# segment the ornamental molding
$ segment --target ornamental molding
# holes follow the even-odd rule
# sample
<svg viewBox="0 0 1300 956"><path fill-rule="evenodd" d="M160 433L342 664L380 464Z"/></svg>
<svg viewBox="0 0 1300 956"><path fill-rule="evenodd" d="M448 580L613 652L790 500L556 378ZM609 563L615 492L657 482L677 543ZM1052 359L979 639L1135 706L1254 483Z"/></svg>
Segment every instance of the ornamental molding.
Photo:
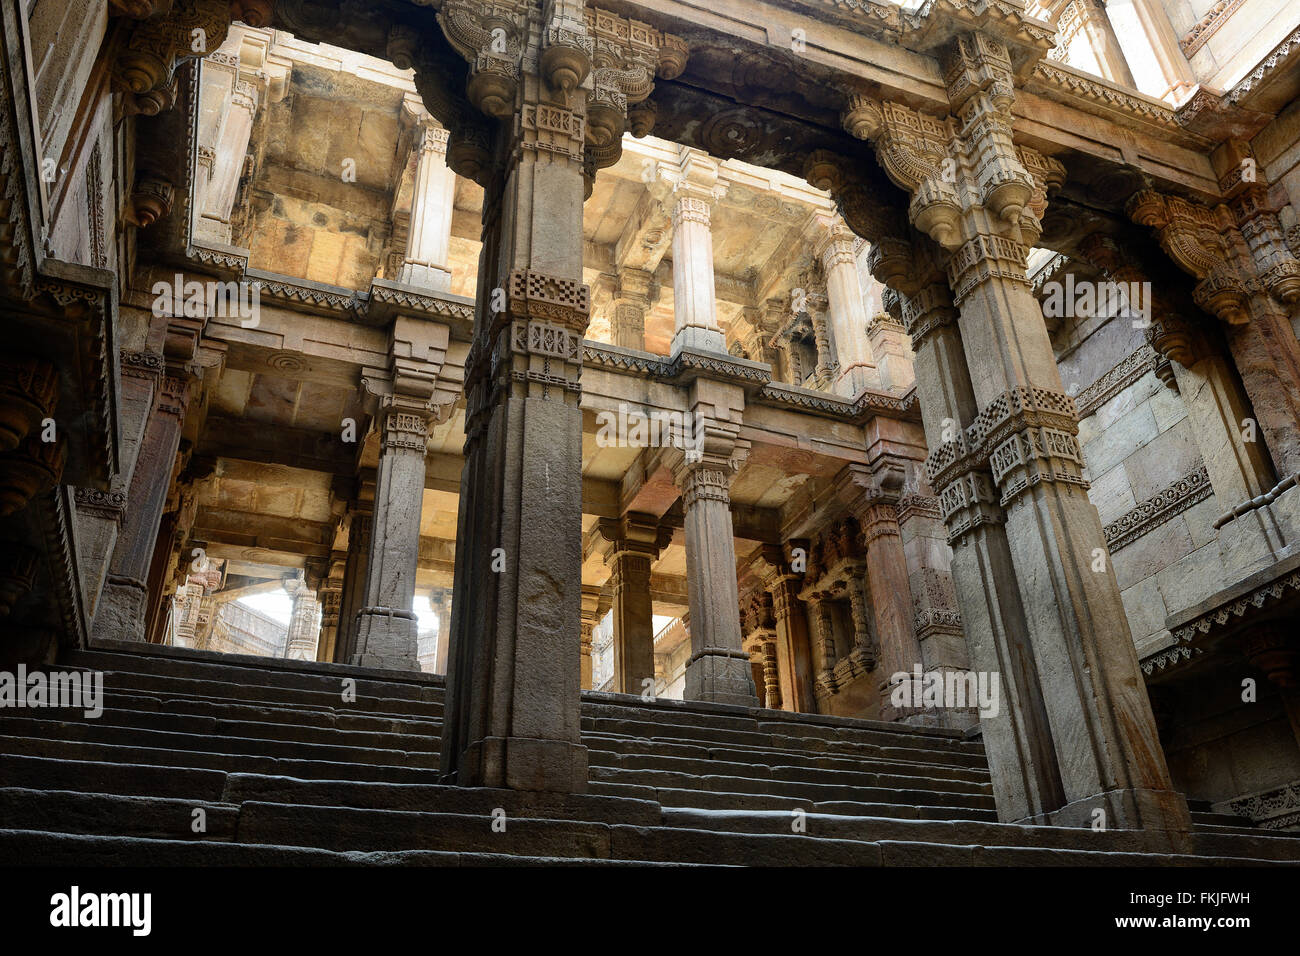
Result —
<svg viewBox="0 0 1300 956"><path fill-rule="evenodd" d="M1300 30L1297 30L1280 43L1254 70L1238 83L1224 99L1229 104L1236 105L1251 92L1259 87L1267 79L1271 79L1273 73L1283 66L1293 53L1300 51Z"/></svg>
<svg viewBox="0 0 1300 956"><path fill-rule="evenodd" d="M1214 812L1249 818L1254 825L1267 830L1289 830L1300 826L1300 781L1294 781L1278 788L1237 798L1213 805Z"/></svg>
<svg viewBox="0 0 1300 956"><path fill-rule="evenodd" d="M1139 380L1153 368L1158 356L1154 349L1148 344L1144 344L1124 358L1119 363L1077 394L1074 399L1078 414L1080 419L1090 416L1109 400Z"/></svg>
<svg viewBox="0 0 1300 956"><path fill-rule="evenodd" d="M1246 593L1194 618L1173 630L1173 636L1178 643L1190 644L1211 632L1225 630L1231 623L1242 620L1254 611L1273 605L1300 592L1300 570L1293 570Z"/></svg>
<svg viewBox="0 0 1300 956"><path fill-rule="evenodd" d="M1245 0L1219 0L1195 23L1191 29L1180 41L1180 47L1184 55L1190 59L1228 20L1245 2Z"/></svg>
<svg viewBox="0 0 1300 956"><path fill-rule="evenodd" d="M1104 532L1108 548L1113 554L1194 505L1210 497L1213 491L1206 468L1202 466L1195 471L1178 479L1105 527Z"/></svg>

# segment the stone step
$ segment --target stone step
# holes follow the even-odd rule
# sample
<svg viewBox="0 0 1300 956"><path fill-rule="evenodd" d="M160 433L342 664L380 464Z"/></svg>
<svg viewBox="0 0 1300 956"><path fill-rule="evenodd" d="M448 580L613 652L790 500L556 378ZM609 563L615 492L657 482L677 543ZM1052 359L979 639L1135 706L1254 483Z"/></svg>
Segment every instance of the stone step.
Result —
<svg viewBox="0 0 1300 956"><path fill-rule="evenodd" d="M229 866L295 867L316 866L435 866L442 867L473 866L669 866L690 864L656 863L602 859L523 857L498 854L425 851L338 852L311 848L232 843L98 836L6 829L0 831L0 857L42 866L85 867L112 866L156 867Z"/></svg>
<svg viewBox="0 0 1300 956"><path fill-rule="evenodd" d="M893 804L995 810L992 795L934 791L915 786L900 789L890 788L842 787L774 781L759 782L737 777L695 777L687 787L667 785L659 787L645 783L625 782L621 779L594 775L588 790L596 793L634 797L662 802L657 795L671 789L688 793L715 792L746 795L754 798L783 797L814 803L840 802Z"/></svg>
<svg viewBox="0 0 1300 956"><path fill-rule="evenodd" d="M648 722L583 718L582 735L616 736L709 747L726 747L745 750L765 748L848 757L857 756L883 756L886 750L896 758L907 754L944 755L939 758L946 762L949 751L931 749L929 740L902 736L878 735L878 742L847 738L797 737L753 731L726 730L686 725L659 726ZM969 752L976 765L986 765L983 753Z"/></svg>
<svg viewBox="0 0 1300 956"><path fill-rule="evenodd" d="M439 748L441 724L429 722L423 723L424 731L387 732L343 729L324 722L334 714L319 713L317 725L278 722L273 713L267 715L271 720L231 719L223 714L230 712L218 710L223 716L202 716L157 710L140 710L111 706L106 703L103 714L97 718L69 717L67 710L38 709L0 712L0 727L3 727L3 714L18 715L27 720L52 720L56 722L83 723L99 726L182 733L224 738L246 738L287 743L325 744L337 746L436 752ZM414 722L405 722L410 726L419 726Z"/></svg>
<svg viewBox="0 0 1300 956"><path fill-rule="evenodd" d="M589 739L588 765L628 770L658 770L690 774L723 774L756 778L797 779L812 782L862 782L873 786L876 775L883 774L905 777L917 776L976 786L988 786L990 778L987 772L923 762L831 759L819 764L797 754L782 752L765 761L729 760L723 757L705 758L643 753L627 754L597 749L596 742Z"/></svg>
<svg viewBox="0 0 1300 956"><path fill-rule="evenodd" d="M643 700L638 696L584 692L581 711L584 717L611 719L647 720L657 724L682 724L730 729L752 729L754 725L777 725L775 731L789 736L814 735L834 735L850 737L856 732L873 732L929 740L942 744L953 742L966 744L972 751L983 752L982 741L968 740L963 732L941 728L915 727L899 723L756 708L745 708L699 701L683 701L664 699ZM803 734L795 728L805 728Z"/></svg>
<svg viewBox="0 0 1300 956"><path fill-rule="evenodd" d="M1032 847L1112 853L1130 852L1142 837L1129 830L1096 831L1086 827L1039 827L976 821L950 821L810 813L800 820L806 836L867 842L892 842L1010 847ZM789 813L777 811L735 811L725 812L667 808L662 812L665 825L753 833L790 833L793 820ZM1254 835L1246 837L1196 833L1188 852L1201 856L1243 856L1258 860L1300 862L1300 842Z"/></svg>
<svg viewBox="0 0 1300 956"><path fill-rule="evenodd" d="M812 723L768 723L735 721L730 727L691 722L673 723L658 723L647 712L638 719L583 716L581 724L583 732L672 740L679 739L748 745L801 748L810 745L824 751L865 746L921 749L945 753L965 753L983 756L982 745L953 738L926 736L879 729L822 727Z"/></svg>
<svg viewBox="0 0 1300 956"><path fill-rule="evenodd" d="M7 828L56 832L173 839L228 841L235 838L239 813L238 806L162 797L95 793L49 789L32 789L6 786L0 788L0 818ZM195 809L202 809L204 832L194 832Z"/></svg>
<svg viewBox="0 0 1300 956"><path fill-rule="evenodd" d="M441 717L441 702L367 695L358 689L354 701L344 701L344 686L340 680L331 690L309 690L277 687L258 684L243 685L233 682L162 676L132 671L103 671L105 692L176 696L235 701L267 705L313 706L330 708L346 705L362 713L395 715L427 719L431 716ZM60 666L62 670L71 671L85 669Z"/></svg>
<svg viewBox="0 0 1300 956"><path fill-rule="evenodd" d="M125 644L126 650L108 649L108 642L98 642L93 648L83 650L67 649L59 657L59 667L74 666L107 671L131 672L191 679L210 680L288 689L331 690L345 677L356 681L359 695L443 701L443 677L416 671L399 671L211 652L154 645Z"/></svg>
<svg viewBox="0 0 1300 956"><path fill-rule="evenodd" d="M355 779L418 783L436 782L437 770L409 766L331 761L198 751L182 751L170 748L153 748L120 744L62 740L39 737L0 736L0 754L125 764L144 764L163 767L203 769L296 776L308 779Z"/></svg>
<svg viewBox="0 0 1300 956"><path fill-rule="evenodd" d="M259 702L210 696L192 696L164 690L143 691L121 690L104 689L104 710L121 709L223 717L256 721L311 725L334 724L341 729L393 733L438 731L441 726L441 714L413 715L367 712L355 704L336 702L329 705Z"/></svg>
<svg viewBox="0 0 1300 956"><path fill-rule="evenodd" d="M828 749L824 741L816 740L801 741L804 746L798 748L755 745L719 744L705 740L693 741L684 738L664 739L611 734L588 731L583 733L584 741L603 750L622 753L657 754L705 759L724 759L772 763L785 763L797 760L822 761L845 761L851 764L864 760L895 760L960 767L987 773L987 763L982 754L945 754L941 752L909 748L881 747L873 745L844 745L834 750Z"/></svg>
<svg viewBox="0 0 1300 956"><path fill-rule="evenodd" d="M833 813L860 816L886 816L914 819L997 820L995 810L936 805L922 806L908 804L876 803L852 801L817 801L782 795L677 789L656 789L604 783L592 783L588 792L598 795L632 796L654 801L665 807L692 809L738 811L756 810L761 811L782 810L791 820L790 811L800 809L805 812Z"/></svg>
<svg viewBox="0 0 1300 956"><path fill-rule="evenodd" d="M793 788L808 788L811 793L842 793L918 789L927 791L992 797L991 785L926 777L921 774L902 775L832 771L809 771L805 768L750 768L732 765L735 770L706 768L698 772L638 769L597 765L590 768L590 779L650 786L686 789L723 789L736 792L791 793Z"/></svg>
<svg viewBox="0 0 1300 956"><path fill-rule="evenodd" d="M660 821L660 805L652 801L586 794L553 794L485 788L465 788L434 784L414 784L335 780L307 780L261 774L232 774L227 777L221 800L236 804L248 802L347 807L357 809L416 811L489 816L498 808L506 812L507 818L520 817L630 823L654 825Z"/></svg>
<svg viewBox="0 0 1300 956"><path fill-rule="evenodd" d="M152 764L123 763L53 757L26 756L0 752L0 779L5 785L33 789L48 788L83 792L143 796L172 797L205 802L220 802L226 787L227 773L222 770L191 768Z"/></svg>
<svg viewBox="0 0 1300 956"><path fill-rule="evenodd" d="M342 763L396 765L427 768L436 768L439 758L437 751L416 750L279 740L272 738L180 732L103 724L93 720L59 721L43 718L0 716L0 736L25 737L52 735L63 741L151 748L168 748L186 751L338 762Z"/></svg>

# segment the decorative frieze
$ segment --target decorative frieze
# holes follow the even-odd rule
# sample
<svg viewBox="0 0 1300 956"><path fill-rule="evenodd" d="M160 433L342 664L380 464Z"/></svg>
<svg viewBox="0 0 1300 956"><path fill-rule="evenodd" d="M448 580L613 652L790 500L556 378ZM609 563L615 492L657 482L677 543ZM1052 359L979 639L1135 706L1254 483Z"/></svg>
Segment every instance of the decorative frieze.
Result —
<svg viewBox="0 0 1300 956"><path fill-rule="evenodd" d="M1126 546L1192 506L1209 497L1213 491L1206 468L1202 466L1195 471L1177 480L1155 495L1147 499L1116 520L1105 526L1104 531L1108 547L1112 554Z"/></svg>
<svg viewBox="0 0 1300 956"><path fill-rule="evenodd" d="M1214 805L1213 811L1250 819L1255 826L1268 830L1289 830L1300 828L1300 782L1291 782L1275 789L1238 798Z"/></svg>
<svg viewBox="0 0 1300 956"><path fill-rule="evenodd" d="M1218 0L1193 26L1189 32L1181 39L1179 44L1184 55L1190 59L1228 20L1243 4L1246 0Z"/></svg>
<svg viewBox="0 0 1300 956"><path fill-rule="evenodd" d="M77 488L75 492L76 509L79 514L88 514L114 522L120 527L122 523L128 498L124 492L106 492L88 488Z"/></svg>
<svg viewBox="0 0 1300 956"><path fill-rule="evenodd" d="M1087 417L1108 401L1141 379L1147 372L1152 370L1158 356L1150 345L1144 344L1127 356L1118 364L1076 395L1074 399L1080 420Z"/></svg>

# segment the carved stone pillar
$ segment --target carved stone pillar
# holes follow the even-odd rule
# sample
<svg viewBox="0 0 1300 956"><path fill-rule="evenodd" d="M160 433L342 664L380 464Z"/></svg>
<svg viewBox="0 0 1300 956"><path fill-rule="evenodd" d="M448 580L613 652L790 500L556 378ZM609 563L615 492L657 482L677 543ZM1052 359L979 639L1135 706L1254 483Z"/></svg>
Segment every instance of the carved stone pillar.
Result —
<svg viewBox="0 0 1300 956"><path fill-rule="evenodd" d="M755 674L756 685L759 689L761 705L769 709L781 709L782 705L778 659L776 643L776 623L771 595L765 589L759 589L748 601L746 610L742 618L743 630L745 634L745 647L750 656Z"/></svg>
<svg viewBox="0 0 1300 956"><path fill-rule="evenodd" d="M620 347L639 350L645 350L645 326L646 316L651 304L650 292L653 281L652 274L643 270L624 268L618 272L618 282L613 304L612 333L612 343Z"/></svg>
<svg viewBox="0 0 1300 956"><path fill-rule="evenodd" d="M617 162L628 105L647 98L655 75L677 76L685 66L682 42L607 14L599 54L581 2L554 0L529 18L464 0L445 0L438 19L450 43L471 65L464 94L475 109L503 122L488 123L448 97L438 72L417 73L416 84L430 110L458 118L448 156L486 187L474 338L465 367L466 437L456 554L453 634L441 763L443 778L456 784L560 792L585 791L587 784L587 752L580 739L581 495L582 413L580 406L581 342L590 320L590 292L583 283L582 205L596 169Z"/></svg>
<svg viewBox="0 0 1300 956"><path fill-rule="evenodd" d="M316 660L319 637L320 633L317 620L319 605L312 589L300 580L295 580L292 594L294 601L285 646L285 658L292 660Z"/></svg>
<svg viewBox="0 0 1300 956"><path fill-rule="evenodd" d="M440 587L431 592L430 603L437 615L438 628L435 663L434 667L436 673L446 674L448 670L448 659L452 621L452 588Z"/></svg>
<svg viewBox="0 0 1300 956"><path fill-rule="evenodd" d="M711 211L721 189L717 182L717 170L712 161L692 154L687 159L682 180L675 186L672 199L673 238L672 242L675 330L671 351L674 355L684 348L726 353L725 338L717 322L711 218Z"/></svg>
<svg viewBox="0 0 1300 956"><path fill-rule="evenodd" d="M320 638L317 648L316 661L332 661L336 645L339 619L339 612L342 596L341 583L340 579L340 588L324 588L321 593L321 617Z"/></svg>
<svg viewBox="0 0 1300 956"><path fill-rule="evenodd" d="M202 63L205 79L213 72L222 72L225 82L210 92L204 88L204 99L217 94L223 98L211 122L206 115L201 119L198 169L196 186L198 215L194 223L195 236L226 244L232 243L231 220L260 98L259 89L252 81L240 78L239 49L242 32L233 36L221 51Z"/></svg>
<svg viewBox="0 0 1300 956"><path fill-rule="evenodd" d="M125 516L128 490L153 402L154 391L163 373L163 357L153 353L122 350L119 357L121 380L119 414L122 430L119 458L119 471L110 478L108 492L79 488L76 492L76 531L84 597L89 614L93 619Z"/></svg>
<svg viewBox="0 0 1300 956"><path fill-rule="evenodd" d="M692 650L686 669L685 698L751 706L758 704L749 664L749 656L743 649L738 616L738 591L729 491L735 468L727 459L688 460L683 457L674 469L673 479L682 494L684 508Z"/></svg>
<svg viewBox="0 0 1300 956"><path fill-rule="evenodd" d="M607 607L603 600L603 588L584 586L582 590L582 604L580 638L581 669L581 690L593 690L593 663L592 656L594 628L598 625Z"/></svg>
<svg viewBox="0 0 1300 956"><path fill-rule="evenodd" d="M1107 825L1165 831L1164 841L1179 843L1191 827L1185 800L1173 791L1112 566L1093 571L1096 553L1107 553L1098 513L1087 497L1073 401L1064 392L1048 333L1025 273L1026 245L1038 236L1035 209L1045 202L1045 186L1028 172L1011 140L1012 75L1008 50L1002 39L979 32L956 37L943 57L950 100L961 122L963 162L958 172L961 202L977 201L957 214L929 189L948 184L938 168L919 188L911 210L915 221L954 251L947 267L978 413L966 432L930 454L934 465L971 453L988 462L1004 509L1012 562L1030 630L1066 801L1045 818L1068 825L1089 825L1100 809ZM1059 174L1048 162L1034 162L1051 177ZM1082 734L1091 742L1085 749L1072 745Z"/></svg>
<svg viewBox="0 0 1300 956"><path fill-rule="evenodd" d="M855 237L837 214L820 220L816 248L825 274L830 322L838 371L833 387L837 393L847 396L855 396L868 386L879 386L880 380L867 336L867 315L859 282L854 245Z"/></svg>
<svg viewBox="0 0 1300 956"><path fill-rule="evenodd" d="M417 669L417 623L413 608L419 551L419 528L425 477L425 456L428 434L429 415L420 408L393 404L382 412L381 448L375 496L372 533L363 602L357 613L356 645L351 660L357 665L395 669Z"/></svg>
<svg viewBox="0 0 1300 956"><path fill-rule="evenodd" d="M151 411L132 476L122 530L118 535L108 575L95 616L93 634L96 639L145 641L149 608L149 576L181 437L181 428L189 398L190 384L184 379L167 375L162 380Z"/></svg>
<svg viewBox="0 0 1300 956"><path fill-rule="evenodd" d="M450 290L449 250L456 181L456 175L445 163L449 133L427 119L417 127L413 147L417 160L410 215L406 255L397 279L403 284L443 291Z"/></svg>
<svg viewBox="0 0 1300 956"><path fill-rule="evenodd" d="M764 583L772 597L776 633L778 674L781 681L781 696L786 708L798 712L814 712L815 704L812 692L811 653L809 644L808 621L798 594L801 584L801 575L790 573L788 564L778 555L778 561Z"/></svg>
<svg viewBox="0 0 1300 956"><path fill-rule="evenodd" d="M355 507L351 514L348 533L348 548L344 572L340 603L339 628L337 634L333 662L350 663L356 644L357 615L363 604L367 578L373 519L369 509L372 502L366 502L364 508Z"/></svg>
<svg viewBox="0 0 1300 956"><path fill-rule="evenodd" d="M972 455L947 457L930 469L930 480L940 493L939 503L953 551L951 569L972 665L981 672L999 675L1002 703L998 713L980 718L1000 820L1011 821L1037 817L1065 803L1053 741L1006 532L1005 521L989 470ZM924 250L891 241L875 246L871 258L873 273L902 291L897 306L914 344L916 381L926 435L932 449L959 438L976 414L976 404L950 291Z"/></svg>
<svg viewBox="0 0 1300 956"><path fill-rule="evenodd" d="M610 575L607 584L612 600L614 643L614 672L611 690L616 693L642 694L647 686L644 681L651 680L650 689L655 678L653 608L650 592L651 565L658 555L659 530L653 516L630 514L617 521L603 519L596 528L603 541L602 550Z"/></svg>
<svg viewBox="0 0 1300 956"><path fill-rule="evenodd" d="M917 714L909 710L900 711L891 701L896 683L914 682L914 666L924 663L915 633L906 557L902 544L897 508L901 485L901 475L881 469L873 476L868 469L851 466L841 477L841 495L858 522L866 555L867 583L879 641L880 711L882 719L906 720L916 718ZM914 687L909 699L920 700Z"/></svg>

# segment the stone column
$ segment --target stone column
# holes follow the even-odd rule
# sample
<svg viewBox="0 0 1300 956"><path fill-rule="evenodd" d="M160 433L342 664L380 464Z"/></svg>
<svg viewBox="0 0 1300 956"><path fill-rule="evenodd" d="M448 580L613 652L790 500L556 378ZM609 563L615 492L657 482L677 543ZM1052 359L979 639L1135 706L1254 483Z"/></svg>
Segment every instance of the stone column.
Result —
<svg viewBox="0 0 1300 956"><path fill-rule="evenodd" d="M119 354L121 375L120 410L122 436L119 454L119 471L110 478L108 492L78 488L75 494L76 508L76 533L84 597L88 612L93 619L126 512L127 498L136 461L151 411L154 394L163 373L163 357L150 352L133 352L123 349Z"/></svg>
<svg viewBox="0 0 1300 956"><path fill-rule="evenodd" d="M688 349L726 353L725 337L717 322L711 218L712 208L722 188L717 182L717 168L711 161L691 153L684 164L683 178L674 188L672 199L673 238L672 242L675 332L671 348L673 354Z"/></svg>
<svg viewBox="0 0 1300 956"><path fill-rule="evenodd" d="M338 587L329 587L322 590L320 598L321 615L320 638L315 659L324 662L333 662L339 625L339 615L342 596L341 579Z"/></svg>
<svg viewBox="0 0 1300 956"><path fill-rule="evenodd" d="M332 660L339 663L350 663L356 644L357 614L363 605L364 595L368 574L369 555L371 544L372 516L368 509L370 502L365 502L366 510L354 506L350 519L348 535L348 548L341 591L339 620L335 653Z"/></svg>
<svg viewBox="0 0 1300 956"><path fill-rule="evenodd" d="M873 613L868 596L865 568L854 568L848 579L847 588L849 594L854 633L854 645L851 655L859 660L868 671L875 668L879 659L879 643Z"/></svg>
<svg viewBox="0 0 1300 956"><path fill-rule="evenodd" d="M758 704L747 654L743 649L738 616L739 603L729 489L736 467L727 460L683 460L674 468L673 479L683 495L692 650L686 669L685 698L751 706Z"/></svg>
<svg viewBox="0 0 1300 956"><path fill-rule="evenodd" d="M122 529L118 535L108 575L96 613L92 634L99 639L146 641L146 619L149 608L148 579L181 437L181 428L190 392L189 382L179 377L165 376L158 389L133 472Z"/></svg>
<svg viewBox="0 0 1300 956"><path fill-rule="evenodd" d="M428 435L428 413L422 409L394 404L381 411L381 446L374 507L373 526L363 602L357 613L356 643L351 662L362 666L417 670L417 622L413 607L419 551L419 529L425 478L425 457Z"/></svg>
<svg viewBox="0 0 1300 956"><path fill-rule="evenodd" d="M228 100L218 140L213 154L207 164L211 171L202 187L202 201L199 218L195 225L196 235L227 244L231 242L231 219L257 110L259 95L257 87L249 81L236 79Z"/></svg>
<svg viewBox="0 0 1300 956"><path fill-rule="evenodd" d="M829 312L838 370L833 386L837 393L850 397L855 396L868 386L879 386L880 380L867 336L867 315L859 281L854 246L855 238L838 214L819 217L816 250L825 273Z"/></svg>
<svg viewBox="0 0 1300 956"><path fill-rule="evenodd" d="M937 470L968 455L988 464L1004 510L1013 569L1027 620L1067 803L1043 816L1052 823L1089 826L1101 810L1106 826L1149 830L1150 845L1183 845L1191 825L1185 800L1173 790L1112 566L1095 571L1097 555L1107 554L1100 519L1087 496L1073 403L1064 391L1043 317L1026 276L1026 255L1040 228L1035 213L1046 202L1047 177L1059 179L1060 169L1011 143L1012 72L1006 44L990 32L956 36L942 56L951 108L961 119L958 183L952 185L937 162L928 171L909 210L915 225L952 250L948 271L978 414L968 428L930 453ZM1043 181L1032 176L1021 159L1033 163Z"/></svg>
<svg viewBox="0 0 1300 956"><path fill-rule="evenodd" d="M781 697L787 709L798 712L813 712L815 705L811 687L811 653L809 645L808 624L803 605L798 596L801 580L801 576L791 572L782 558L773 568L772 573L764 579L764 585L772 596L778 658L778 671L781 681Z"/></svg>
<svg viewBox="0 0 1300 956"><path fill-rule="evenodd" d="M292 594L294 601L286 642L285 658L292 660L316 660L318 643L320 634L317 621L318 605L314 591L299 578L289 583L293 588Z"/></svg>
<svg viewBox="0 0 1300 956"><path fill-rule="evenodd" d="M440 587L432 589L430 603L437 615L438 627L435 664L435 672L445 675L448 671L448 658L452 620L452 589L444 587Z"/></svg>
<svg viewBox="0 0 1300 956"><path fill-rule="evenodd" d="M603 588L584 586L582 590L582 604L580 638L580 646L581 662L580 666L581 682L581 690L593 690L593 632L607 609L603 597Z"/></svg>
<svg viewBox="0 0 1300 956"><path fill-rule="evenodd" d="M612 600L614 644L614 668L613 693L640 694L645 690L644 680L655 678L653 608L650 592L651 565L658 555L659 529L653 516L631 513L618 520L601 519L596 530L603 542L601 549L610 574L607 584Z"/></svg>
<svg viewBox="0 0 1300 956"><path fill-rule="evenodd" d="M1008 822L1041 816L1066 802L1032 645L1013 566L1002 512L989 470L974 457L934 453L928 465L953 551L951 569L971 662L978 671L999 675L1001 703L998 713L980 719L1000 821ZM926 245L889 242L873 247L871 259L874 274L902 292L893 299L914 344L916 381L926 436L931 448L942 449L946 440L958 440L976 414L976 404L949 290Z"/></svg>
<svg viewBox="0 0 1300 956"><path fill-rule="evenodd" d="M1137 88L1108 14L1107 7L1101 0L1074 0L1083 21L1083 27L1104 78L1124 87Z"/></svg>
<svg viewBox="0 0 1300 956"><path fill-rule="evenodd" d="M617 287L613 302L612 343L617 346L630 349L645 350L645 320L651 305L650 294L654 275L644 270L624 268L619 270Z"/></svg>
<svg viewBox="0 0 1300 956"><path fill-rule="evenodd" d="M456 182L456 174L445 164L449 133L426 118L416 129L413 147L417 160L410 214L406 255L397 279L403 284L442 291L450 290L451 276L449 261L449 251Z"/></svg>

